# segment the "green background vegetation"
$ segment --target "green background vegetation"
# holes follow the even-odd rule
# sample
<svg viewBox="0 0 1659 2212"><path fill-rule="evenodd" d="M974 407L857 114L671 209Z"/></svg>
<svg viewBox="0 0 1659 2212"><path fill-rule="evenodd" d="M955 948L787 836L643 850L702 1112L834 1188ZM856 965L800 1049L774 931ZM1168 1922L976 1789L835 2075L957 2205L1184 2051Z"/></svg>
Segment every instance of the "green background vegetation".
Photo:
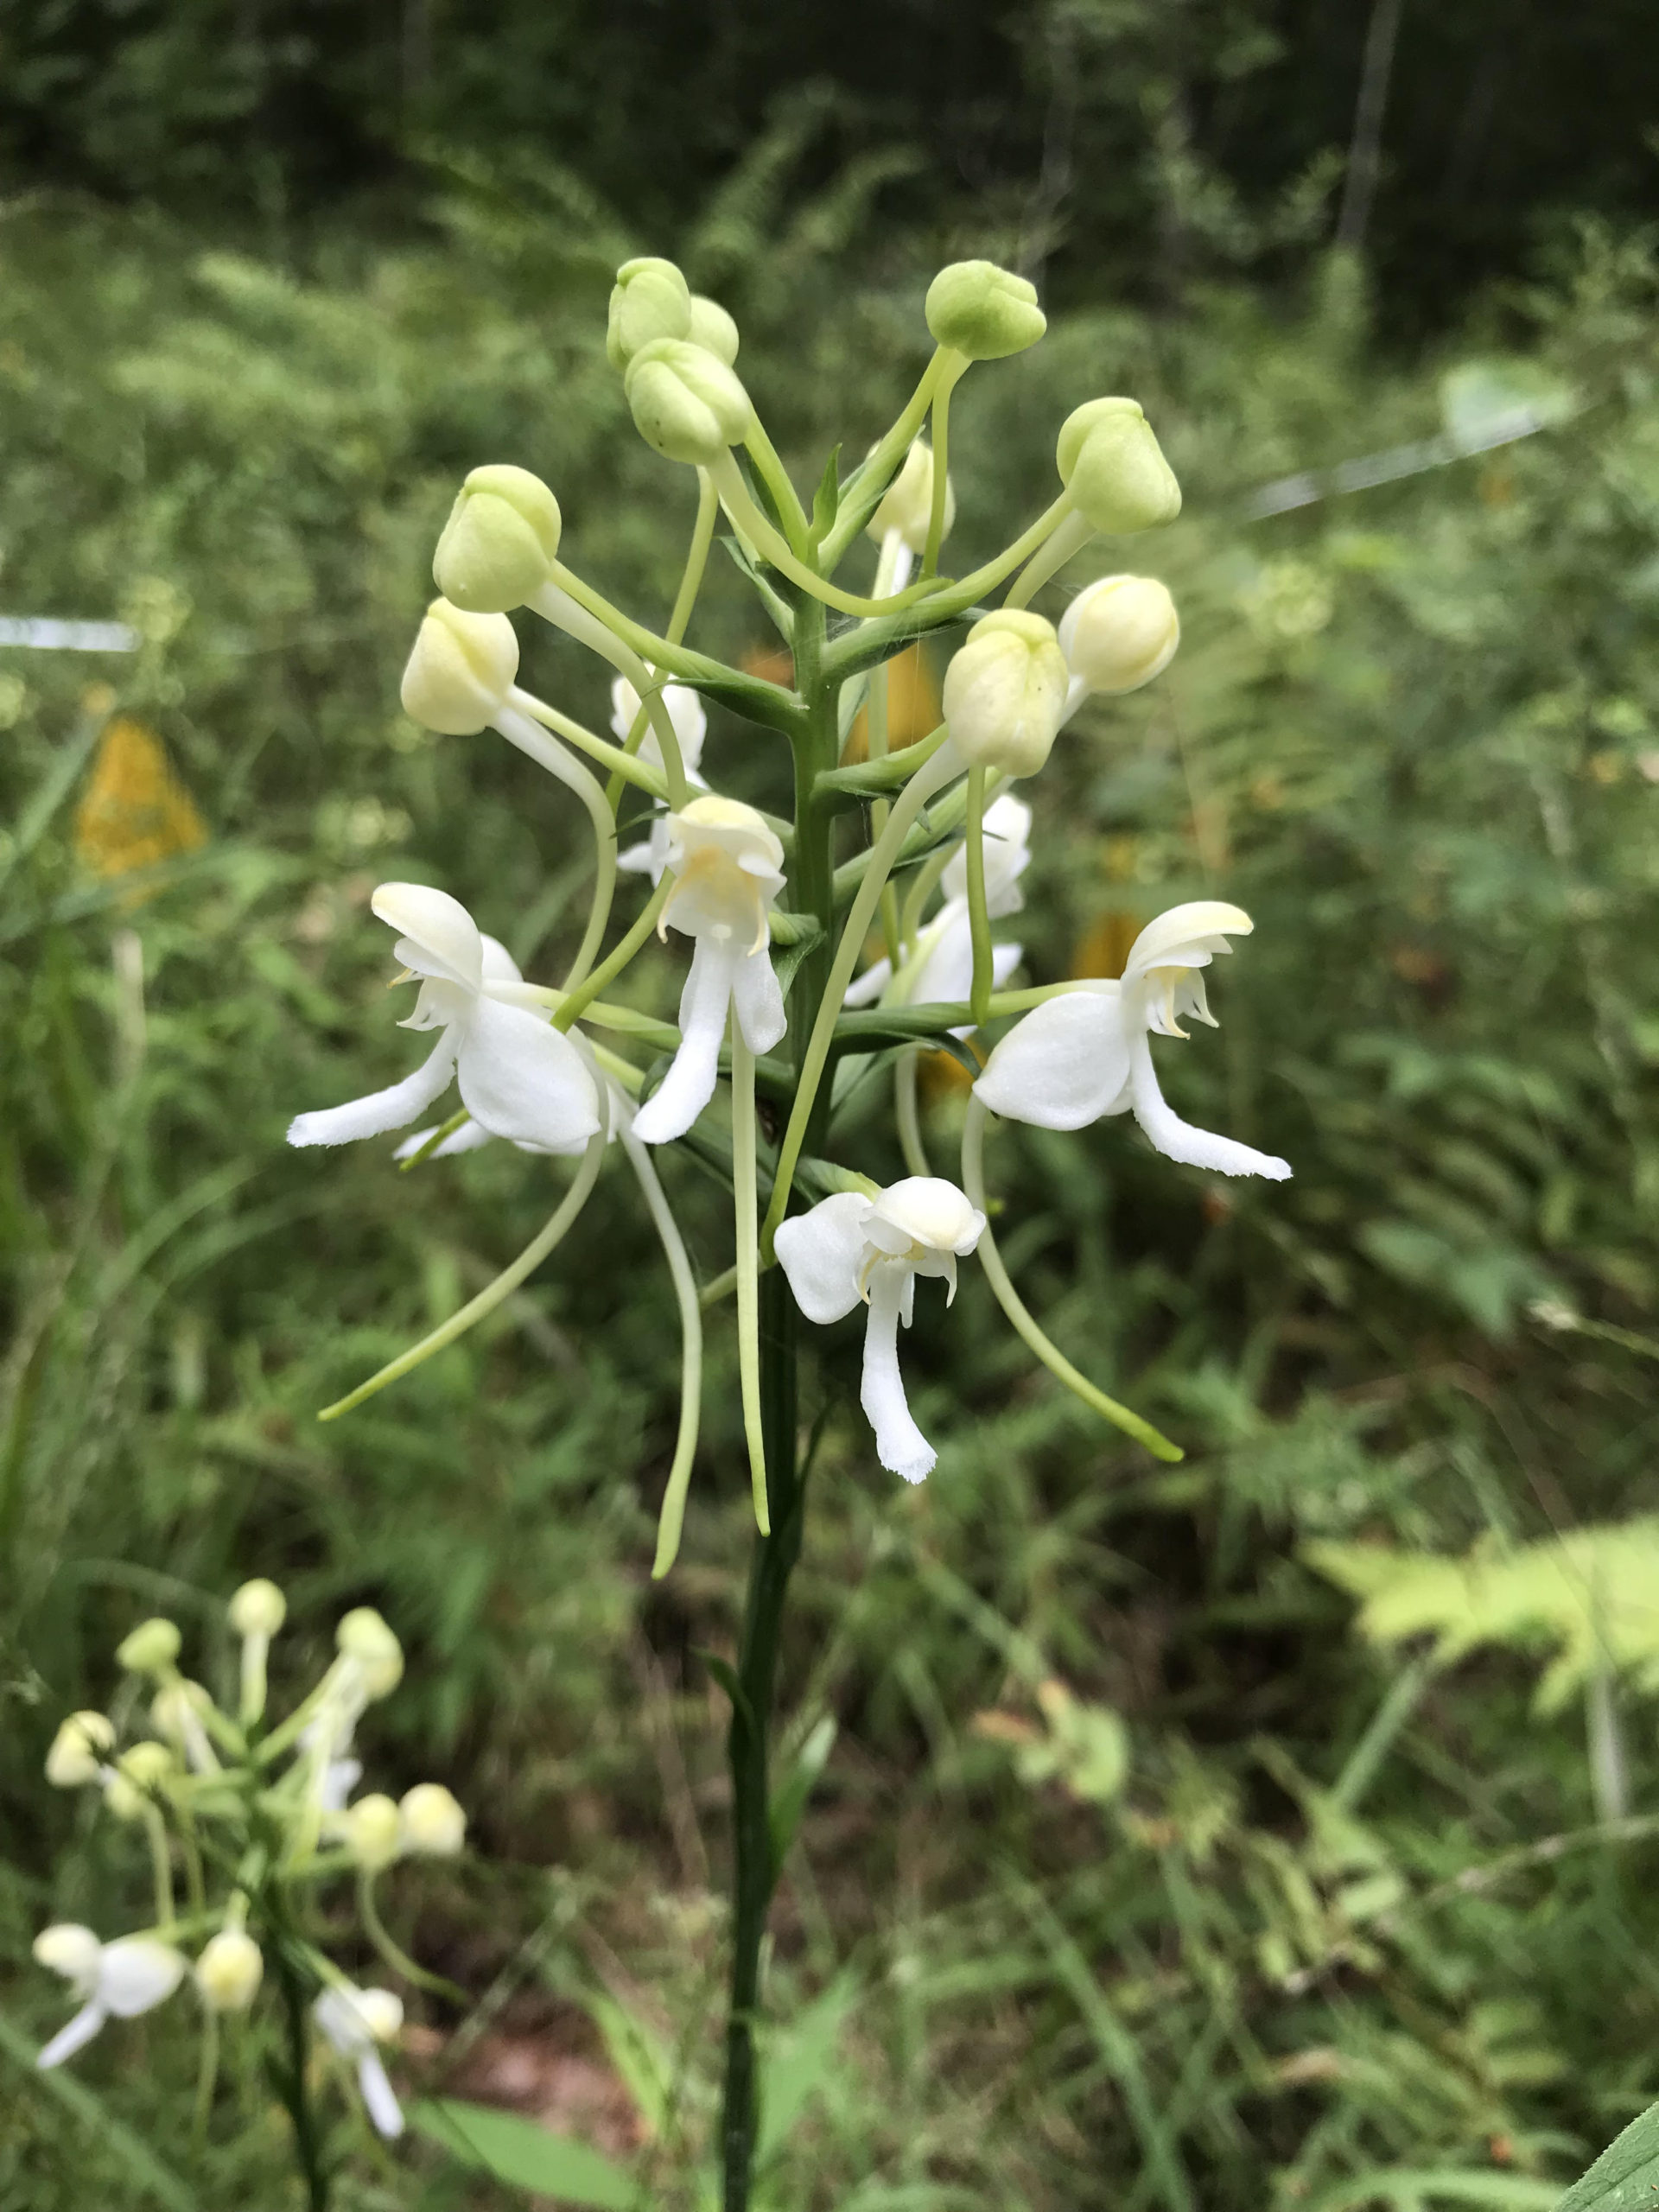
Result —
<svg viewBox="0 0 1659 2212"><path fill-rule="evenodd" d="M1659 2087L1659 1934L1651 1888L1659 1585L1649 1574L1659 1065L1659 391L1643 138L1656 64L1637 10L1599 3L1517 29L1498 6L1460 5L1402 30L1368 261L1332 254L1363 22L1341 10L1056 6L1024 18L740 10L68 6L0 14L0 613L123 616L144 639L136 656L90 663L0 648L0 2208L36 2212L155 2201L119 2129L134 2129L202 2205L291 2203L283 2121L251 2050L199 2155L188 2139L194 2048L188 2004L106 2034L75 2070L99 2101L73 2112L16 2056L60 2017L27 1956L49 1915L110 1932L144 1913L143 1869L125 1841L40 1779L58 1718L108 1702L114 1643L144 1612L228 1662L221 1601L245 1574L276 1575L294 1609L278 1679L309 1679L339 1611L372 1603L404 1637L409 1676L363 1732L384 1786L442 1779L469 1808L478 1855L452 1874L406 1870L395 1890L399 1933L433 1965L486 1996L469 2050L423 2043L405 2078L499 2089L515 2051L545 2084L603 2065L620 2072L643 2202L695 2203L710 2120L724 1880L722 1702L696 1654L728 1649L748 1547L729 1319L716 1318L704 1440L680 1567L646 1579L659 1484L672 1446L675 1317L650 1232L611 1178L561 1256L489 1325L337 1427L315 1411L480 1285L550 1211L545 1173L505 1147L404 1178L378 1147L300 1156L282 1147L285 1121L408 1064L368 912L376 880L405 873L442 884L547 974L580 928L585 828L493 741L436 740L399 715L397 679L457 479L475 462L512 459L557 487L580 567L659 619L690 529L690 478L639 442L603 353L604 300L619 259L657 250L727 302L745 330L744 372L802 486L830 448L861 450L924 358L919 302L941 258L973 250L1040 270L1055 308L1034 354L974 373L952 416L960 566L1047 499L1059 416L1103 390L1146 405L1188 493L1181 523L1132 558L1177 591L1185 643L1146 695L1080 717L1033 793L1036 854L1020 932L1036 982L1176 900L1225 896L1257 932L1216 979L1221 1025L1160 1066L1179 1108L1284 1154L1288 1185L1208 1188L1117 1122L1065 1140L1010 1128L994 1141L1004 1249L1065 1349L1191 1456L1173 1471L1123 1446L1035 1373L969 1270L949 1324L921 1300L910 1369L937 1475L915 1494L880 1475L849 1402L855 1341L823 1338L813 1407L830 1404L788 1649L793 1743L832 1715L838 1732L780 1898L770 2010L779 2025L769 2203L839 2211L1541 2207ZM211 838L136 903L77 858L72 814L101 722L94 677L163 736ZM1262 485L1484 420L1530 397L1558 418L1536 437L1272 517ZM501 2204L430 2149L380 2160L341 2117L348 2206ZM766 737L715 715L704 765L723 786L764 801L785 764ZM594 665L525 625L528 681L602 725ZM722 567L692 634L733 657L763 644L740 579ZM721 1194L666 1163L696 1258L726 1265ZM879 1113L850 1141L879 1173L899 1172ZM584 2109L559 2120L613 2153L630 2127ZM661 1008L678 966L654 954L630 981ZM948 1167L952 1103L936 1099L929 1141ZM111 946L143 944L143 1001Z"/></svg>

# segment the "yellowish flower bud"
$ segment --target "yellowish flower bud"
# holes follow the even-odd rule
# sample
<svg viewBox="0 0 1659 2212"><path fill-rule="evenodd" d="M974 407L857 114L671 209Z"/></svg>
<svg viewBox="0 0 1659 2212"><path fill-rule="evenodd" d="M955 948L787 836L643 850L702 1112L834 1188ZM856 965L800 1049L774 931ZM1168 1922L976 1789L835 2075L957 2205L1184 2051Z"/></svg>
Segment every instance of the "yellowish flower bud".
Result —
<svg viewBox="0 0 1659 2212"><path fill-rule="evenodd" d="M106 1755L114 1748L115 1732L111 1723L101 1712L84 1711L72 1714L60 1726L45 1761L45 1775L50 1785L64 1789L86 1786L98 1780Z"/></svg>
<svg viewBox="0 0 1659 2212"><path fill-rule="evenodd" d="M646 346L632 359L624 388L637 426L648 444L664 457L692 465L709 465L747 435L754 415L745 387L730 367L708 349L684 340L660 339Z"/></svg>
<svg viewBox="0 0 1659 2212"><path fill-rule="evenodd" d="M168 1670L176 1661L181 1641L179 1630L173 1622L163 1618L155 1618L140 1624L118 1646L115 1656L119 1665L131 1672L160 1675Z"/></svg>
<svg viewBox="0 0 1659 2212"><path fill-rule="evenodd" d="M404 710L416 721L442 734L470 736L484 729L499 712L518 672L518 648L512 626L504 613L467 613L440 597L429 605L404 671L400 696Z"/></svg>
<svg viewBox="0 0 1659 2212"><path fill-rule="evenodd" d="M1056 449L1059 477L1071 492L1077 508L1097 530L1114 534L1128 534L1174 519L1181 509L1181 490L1138 403L1119 397L1090 402L1074 411L1063 424Z"/></svg>
<svg viewBox="0 0 1659 2212"><path fill-rule="evenodd" d="M614 369L624 372L642 347L658 339L685 339L692 327L692 302L684 277L675 263L658 257L640 256L620 265L610 299L607 342L607 355Z"/></svg>
<svg viewBox="0 0 1659 2212"><path fill-rule="evenodd" d="M949 265L934 277L926 295L925 311L929 329L937 341L975 360L995 359L1023 351L1042 337L1047 326L1033 283L985 260L969 260Z"/></svg>
<svg viewBox="0 0 1659 2212"><path fill-rule="evenodd" d="M199 1731L203 1715L212 1709L213 1700L204 1684L181 1677L162 1686L149 1707L152 1722L164 1736L176 1745Z"/></svg>
<svg viewBox="0 0 1659 2212"><path fill-rule="evenodd" d="M943 690L944 714L958 751L970 764L994 767L1014 777L1029 776L1045 765L1059 726L1068 686L1068 669L1052 624L1027 611L1001 610L976 622L947 669Z"/></svg>
<svg viewBox="0 0 1659 2212"><path fill-rule="evenodd" d="M340 1622L335 1640L340 1652L357 1664L365 1696L372 1700L388 1695L402 1678L404 1662L399 1641L381 1616L372 1608L361 1607L350 1611Z"/></svg>
<svg viewBox="0 0 1659 2212"><path fill-rule="evenodd" d="M92 1929L78 1923L54 1923L41 1930L33 1941L32 1954L37 1963L67 1980L79 1995L89 1996L98 1978L104 1947Z"/></svg>
<svg viewBox="0 0 1659 2212"><path fill-rule="evenodd" d="M286 1617L287 1606L283 1593L274 1582L261 1577L245 1583L232 1596L227 1611L232 1630L239 1636L272 1637L281 1630Z"/></svg>
<svg viewBox="0 0 1659 2212"><path fill-rule="evenodd" d="M1058 638L1073 677L1080 678L1090 691L1114 695L1132 691L1148 683L1168 665L1179 646L1180 630L1175 603L1165 585L1159 580L1127 575L1102 578L1082 591L1060 621Z"/></svg>
<svg viewBox="0 0 1659 2212"><path fill-rule="evenodd" d="M197 1960L194 1975L204 2003L213 2012L238 2012L248 2010L261 1984L264 1967L263 1954L257 1943L243 1930L226 1928L210 1939Z"/></svg>
<svg viewBox="0 0 1659 2212"><path fill-rule="evenodd" d="M117 1762L117 1771L105 1786L105 1802L115 1816L126 1821L141 1818L166 1780L177 1770L177 1760L169 1747L158 1742L144 1740L130 1747Z"/></svg>
<svg viewBox="0 0 1659 2212"><path fill-rule="evenodd" d="M868 524L868 534L879 543L889 531L896 531L912 551L918 554L925 550L930 521L933 487L934 467L931 446L919 439L911 446L902 467L888 487ZM944 507L944 534L948 535L954 521L956 508L954 492L947 478Z"/></svg>
<svg viewBox="0 0 1659 2212"><path fill-rule="evenodd" d="M715 355L728 368L734 365L740 348L740 334L734 320L724 308L710 298L693 295L690 301L690 340Z"/></svg>
<svg viewBox="0 0 1659 2212"><path fill-rule="evenodd" d="M561 542L562 518L556 499L543 481L527 470L505 464L475 467L467 477L441 536L434 558L433 574L441 593L455 607L473 613L505 613L529 601L547 580Z"/></svg>
<svg viewBox="0 0 1659 2212"><path fill-rule="evenodd" d="M378 1872L393 1863L399 1854L402 1840L398 1806L386 1794L374 1793L358 1799L347 1810L342 1821L346 1845L356 1864L371 1872Z"/></svg>
<svg viewBox="0 0 1659 2212"><path fill-rule="evenodd" d="M409 1789L398 1806L403 1850L411 1853L437 1856L458 1855L463 1847L467 1821L463 1808L447 1788L435 1783L423 1783Z"/></svg>

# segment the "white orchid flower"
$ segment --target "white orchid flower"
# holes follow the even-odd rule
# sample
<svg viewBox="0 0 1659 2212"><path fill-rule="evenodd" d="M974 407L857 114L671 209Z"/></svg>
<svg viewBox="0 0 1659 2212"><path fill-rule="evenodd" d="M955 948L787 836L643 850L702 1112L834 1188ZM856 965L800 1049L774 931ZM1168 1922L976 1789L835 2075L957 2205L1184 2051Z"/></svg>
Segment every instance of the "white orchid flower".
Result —
<svg viewBox="0 0 1659 2212"><path fill-rule="evenodd" d="M939 1276L947 1283L947 1305L955 1299L957 1259L974 1251L987 1219L956 1185L939 1178L914 1176L902 1179L871 1198L857 1192L837 1193L778 1226L773 1245L798 1304L809 1319L823 1325L839 1320L862 1301L868 1306L860 1402L874 1432L878 1456L885 1467L912 1484L925 1479L938 1458L910 1414L898 1361L897 1328L911 1324L916 1277Z"/></svg>
<svg viewBox="0 0 1659 2212"><path fill-rule="evenodd" d="M372 2121L383 2138L395 2139L404 2132L404 2118L381 2060L378 2046L395 2042L404 2017L402 2002L393 1993L379 1988L360 1988L348 1985L326 1989L315 2002L314 2014L318 2028L337 2054L356 2066L359 2088Z"/></svg>
<svg viewBox="0 0 1659 2212"><path fill-rule="evenodd" d="M782 844L757 810L742 803L708 795L666 817L670 838L667 864L677 878L658 921L659 937L671 926L695 939L691 965L679 1007L681 1044L662 1084L636 1115L632 1133L643 1144L659 1145L686 1134L713 1095L728 1008L733 1008L745 1043L755 1055L767 1051L783 1037L787 1025L782 994L770 959L769 911L784 885Z"/></svg>
<svg viewBox="0 0 1659 2212"><path fill-rule="evenodd" d="M953 853L940 878L945 902L919 935L913 950L895 976L886 956L874 963L848 989L843 1003L855 1007L870 1004L902 1005L957 1001L968 999L972 985L973 947L966 880L966 845ZM1031 808L1010 794L1003 794L986 811L982 825L988 916L997 920L1022 910L1024 901L1019 881L1030 862ZM993 947L993 988L1001 988L1010 979L1022 956L1022 945L1010 942ZM966 1036L970 1024L952 1033Z"/></svg>
<svg viewBox="0 0 1659 2212"><path fill-rule="evenodd" d="M691 687L668 683L662 688L660 697L676 735L689 784L701 791L709 787L698 771L708 725L701 696ZM652 819L646 839L620 852L617 865L621 870L648 874L654 888L668 864L670 834L667 815L659 813ZM626 677L619 677L612 683L613 710L610 727L620 741L626 741L640 711L639 694ZM657 734L648 725L637 751L642 762L661 769L664 765Z"/></svg>
<svg viewBox="0 0 1659 2212"><path fill-rule="evenodd" d="M1231 951L1227 938L1252 931L1250 918L1232 905L1201 900L1172 908L1147 925L1132 946L1122 981L1095 980L1042 1003L1023 1018L996 1046L975 1086L975 1096L998 1115L1057 1130L1077 1129L1105 1116L1130 1110L1157 1150L1178 1162L1217 1173L1286 1180L1293 1172L1285 1160L1183 1122L1168 1106L1159 1088L1149 1044L1151 1033L1183 1038L1182 1016L1215 1026L1208 1009L1201 971L1217 954Z"/></svg>
<svg viewBox="0 0 1659 2212"><path fill-rule="evenodd" d="M94 2037L110 2018L131 2018L152 2009L175 1993L187 1971L188 1961L175 1948L149 1936L130 1936L104 1945L91 1929L72 1923L47 1927L32 1947L37 1961L65 1978L83 2006L41 2051L36 2063L41 2069L53 2069L76 2053Z"/></svg>
<svg viewBox="0 0 1659 2212"><path fill-rule="evenodd" d="M422 985L414 1012L400 1027L442 1032L428 1060L400 1084L335 1108L299 1115L289 1126L287 1141L296 1147L342 1144L405 1127L457 1079L462 1102L480 1128L543 1153L578 1154L599 1127L594 1082L576 1046L539 1013L513 1001L521 975L503 945L481 933L463 906L446 893L418 884L391 883L378 887L371 903L376 916L400 932L394 952Z"/></svg>

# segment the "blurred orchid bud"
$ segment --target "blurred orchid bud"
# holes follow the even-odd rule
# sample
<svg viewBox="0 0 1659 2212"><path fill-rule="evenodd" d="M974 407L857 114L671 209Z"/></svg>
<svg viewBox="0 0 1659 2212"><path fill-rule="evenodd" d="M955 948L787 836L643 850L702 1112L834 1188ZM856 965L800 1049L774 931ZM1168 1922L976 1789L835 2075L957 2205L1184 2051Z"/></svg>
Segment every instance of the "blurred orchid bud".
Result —
<svg viewBox="0 0 1659 2212"><path fill-rule="evenodd" d="M407 1791L398 1808L403 1849L416 1855L454 1856L463 1848L467 1821L463 1808L447 1787L424 1783Z"/></svg>
<svg viewBox="0 0 1659 2212"><path fill-rule="evenodd" d="M1173 520L1181 510L1181 492L1138 403L1125 397L1109 397L1085 404L1070 415L1062 427L1057 446L1057 461L1062 482L1071 490L1077 507L1097 531L1124 535Z"/></svg>
<svg viewBox="0 0 1659 2212"><path fill-rule="evenodd" d="M1163 671L1173 658L1179 643L1179 621L1174 601L1166 586L1156 579L1125 575L1102 578L1080 593L1059 623L1058 641L1073 678L1080 680L1088 691L1117 696L1137 690Z"/></svg>
<svg viewBox="0 0 1659 2212"><path fill-rule="evenodd" d="M263 1979L264 1961L260 1946L242 1929L226 1928L211 1938L196 1961L194 1975L201 1997L209 2012L221 2013L245 2012L251 2004Z"/></svg>
<svg viewBox="0 0 1659 2212"><path fill-rule="evenodd" d="M114 1816L124 1821L135 1821L144 1815L156 1792L176 1770L177 1761L170 1748L158 1742L147 1739L131 1746L117 1762L117 1772L106 1782L105 1802Z"/></svg>
<svg viewBox="0 0 1659 2212"><path fill-rule="evenodd" d="M245 1582L232 1595L228 1606L228 1619L232 1630L239 1636L270 1638L279 1631L286 1618L287 1605L284 1595L275 1583L262 1577Z"/></svg>
<svg viewBox="0 0 1659 2212"><path fill-rule="evenodd" d="M658 339L685 339L692 327L692 302L684 277L677 266L668 259L639 256L620 265L610 298L606 352L613 367L624 372L642 347Z"/></svg>
<svg viewBox="0 0 1659 2212"><path fill-rule="evenodd" d="M375 1792L360 1798L346 1809L342 1824L346 1846L354 1861L367 1872L378 1872L393 1863L399 1855L401 1839L398 1808L390 1796Z"/></svg>
<svg viewBox="0 0 1659 2212"><path fill-rule="evenodd" d="M1001 610L981 619L947 668L943 690L944 715L959 753L969 764L994 767L1014 778L1031 775L1045 765L1060 723L1068 687L1068 668L1052 624L1027 611Z"/></svg>
<svg viewBox="0 0 1659 2212"><path fill-rule="evenodd" d="M715 353L686 340L660 339L646 346L633 357L626 373L625 390L637 426L647 443L662 456L691 465L709 466L748 434L754 415L747 392L732 369Z"/></svg>
<svg viewBox="0 0 1659 2212"><path fill-rule="evenodd" d="M529 601L547 581L561 541L562 518L558 503L549 487L531 472L511 465L487 465L470 471L454 504L434 556L433 574L441 593L455 607L472 613L505 613Z"/></svg>
<svg viewBox="0 0 1659 2212"><path fill-rule="evenodd" d="M500 710L518 671L518 645L511 621L502 613L467 613L442 597L430 603L403 676L400 696L405 712L426 727L445 734L470 735L483 730Z"/></svg>
<svg viewBox="0 0 1659 2212"><path fill-rule="evenodd" d="M45 1775L50 1785L64 1789L87 1786L99 1778L105 1755L113 1749L116 1730L105 1714L92 1710L72 1713L60 1726L46 1757Z"/></svg>
<svg viewBox="0 0 1659 2212"><path fill-rule="evenodd" d="M160 1617L146 1620L132 1630L116 1649L117 1662L127 1671L160 1675L171 1669L177 1659L181 1640L179 1630L172 1621Z"/></svg>
<svg viewBox="0 0 1659 2212"><path fill-rule="evenodd" d="M395 1688L404 1672L404 1656L397 1637L377 1611L362 1606L346 1613L339 1624L336 1636L337 1647L359 1669L365 1694L371 1701L384 1697Z"/></svg>
<svg viewBox="0 0 1659 2212"><path fill-rule="evenodd" d="M1033 283L986 260L969 260L949 265L934 277L926 295L925 311L928 327L937 341L975 360L998 359L1023 351L1042 337L1047 326Z"/></svg>
<svg viewBox="0 0 1659 2212"><path fill-rule="evenodd" d="M734 366L740 348L740 335L736 323L728 312L715 301L701 296L691 296L689 335L691 341L704 347L728 367Z"/></svg>
<svg viewBox="0 0 1659 2212"><path fill-rule="evenodd" d="M889 531L896 531L912 553L922 553L926 543L933 493L934 465L931 446L918 439L910 448L903 465L886 492L868 524L868 534L879 543ZM948 535L955 518L956 505L953 490L947 477L944 506L944 534Z"/></svg>

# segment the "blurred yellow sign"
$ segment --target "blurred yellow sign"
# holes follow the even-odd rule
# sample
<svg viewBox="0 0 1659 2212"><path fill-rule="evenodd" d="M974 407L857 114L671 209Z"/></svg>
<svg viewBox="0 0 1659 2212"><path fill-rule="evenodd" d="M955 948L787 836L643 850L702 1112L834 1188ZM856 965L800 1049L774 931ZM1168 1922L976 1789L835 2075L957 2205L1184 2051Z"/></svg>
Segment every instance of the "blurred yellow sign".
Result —
<svg viewBox="0 0 1659 2212"><path fill-rule="evenodd" d="M192 799L173 772L159 737L131 716L116 716L104 728L90 779L75 813L75 848L83 864L99 877L109 879L148 868L205 844L208 831Z"/></svg>

